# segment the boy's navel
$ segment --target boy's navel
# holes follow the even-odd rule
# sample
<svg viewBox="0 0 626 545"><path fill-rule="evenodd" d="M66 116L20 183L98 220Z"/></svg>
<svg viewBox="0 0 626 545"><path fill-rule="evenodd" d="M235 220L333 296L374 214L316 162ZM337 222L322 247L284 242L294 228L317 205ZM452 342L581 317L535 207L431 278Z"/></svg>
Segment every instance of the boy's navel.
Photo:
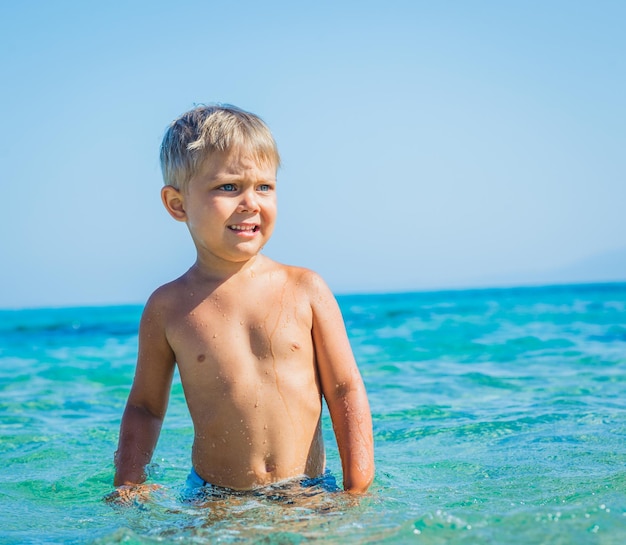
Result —
<svg viewBox="0 0 626 545"><path fill-rule="evenodd" d="M276 469L276 465L275 461L270 453L266 453L264 457L265 459L265 470L267 473L271 473L275 471Z"/></svg>
<svg viewBox="0 0 626 545"><path fill-rule="evenodd" d="M205 354L199 354L197 357L197 361L200 362L201 362L205 361L206 357Z"/></svg>

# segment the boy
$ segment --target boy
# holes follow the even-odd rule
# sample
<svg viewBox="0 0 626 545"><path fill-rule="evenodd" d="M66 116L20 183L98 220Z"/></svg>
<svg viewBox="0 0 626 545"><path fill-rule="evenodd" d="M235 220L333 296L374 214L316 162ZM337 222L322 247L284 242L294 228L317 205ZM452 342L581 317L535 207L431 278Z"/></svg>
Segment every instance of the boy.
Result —
<svg viewBox="0 0 626 545"><path fill-rule="evenodd" d="M247 490L298 477L319 477L326 469L321 430L321 397L326 398L341 457L344 489L353 494L366 492L374 475L372 424L365 389L349 344L340 312L332 293L318 275L308 270L277 263L259 253L272 234L276 216L276 174L280 161L277 147L267 126L256 116L232 106L200 106L182 115L169 126L160 149L163 177L162 200L171 217L187 225L198 254L195 264L181 277L157 289L148 300L140 323L138 359L135 377L121 424L114 483L121 497L143 496L150 487L142 484L165 416L175 364L178 368L194 428L191 484Z"/></svg>

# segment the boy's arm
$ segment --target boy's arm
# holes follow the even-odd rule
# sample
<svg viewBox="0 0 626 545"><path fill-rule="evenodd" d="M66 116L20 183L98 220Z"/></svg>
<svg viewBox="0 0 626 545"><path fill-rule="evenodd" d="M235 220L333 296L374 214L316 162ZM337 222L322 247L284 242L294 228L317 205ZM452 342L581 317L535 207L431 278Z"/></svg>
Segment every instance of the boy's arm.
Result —
<svg viewBox="0 0 626 545"><path fill-rule="evenodd" d="M319 276L311 273L309 284L312 290L311 301L313 312L313 338L322 390L328 406L336 437L342 464L344 490L353 493L363 493L369 488L374 476L374 456L372 424L370 409L364 385L352 352L341 313L333 294Z"/></svg>
<svg viewBox="0 0 626 545"><path fill-rule="evenodd" d="M140 484L146 480L145 467L149 463L160 433L161 426L167 407L175 363L174 354L166 339L162 313L159 308L158 297L153 296L146 305L139 328L139 344L137 364L134 380L122 419L118 447L115 456L116 473L114 479L114 486Z"/></svg>

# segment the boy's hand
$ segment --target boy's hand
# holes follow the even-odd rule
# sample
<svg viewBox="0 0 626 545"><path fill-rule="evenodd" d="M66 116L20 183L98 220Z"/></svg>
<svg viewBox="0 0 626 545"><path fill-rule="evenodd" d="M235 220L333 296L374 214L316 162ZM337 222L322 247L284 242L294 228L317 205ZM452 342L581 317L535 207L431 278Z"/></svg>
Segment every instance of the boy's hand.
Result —
<svg viewBox="0 0 626 545"><path fill-rule="evenodd" d="M129 506L143 503L148 501L152 491L156 490L161 487L156 484L136 484L134 485L123 485L118 487L112 492L106 495L104 498L107 503L123 506Z"/></svg>

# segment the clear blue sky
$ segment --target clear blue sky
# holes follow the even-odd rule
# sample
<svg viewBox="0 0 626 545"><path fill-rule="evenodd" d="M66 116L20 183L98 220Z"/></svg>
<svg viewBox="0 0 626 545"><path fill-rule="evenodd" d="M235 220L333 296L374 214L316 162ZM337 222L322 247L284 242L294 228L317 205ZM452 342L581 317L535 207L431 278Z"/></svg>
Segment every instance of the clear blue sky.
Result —
<svg viewBox="0 0 626 545"><path fill-rule="evenodd" d="M0 134L0 173L4 199L0 221L0 307L142 302L156 286L181 274L192 264L195 255L186 228L170 219L160 203L159 143L167 123L196 103L229 102L258 113L272 127L285 163L279 175L279 223L266 253L277 260L317 269L337 293L431 289L578 280L626 280L626 1L414 1L291 2L27 1L0 5L0 104L3 128Z"/></svg>

